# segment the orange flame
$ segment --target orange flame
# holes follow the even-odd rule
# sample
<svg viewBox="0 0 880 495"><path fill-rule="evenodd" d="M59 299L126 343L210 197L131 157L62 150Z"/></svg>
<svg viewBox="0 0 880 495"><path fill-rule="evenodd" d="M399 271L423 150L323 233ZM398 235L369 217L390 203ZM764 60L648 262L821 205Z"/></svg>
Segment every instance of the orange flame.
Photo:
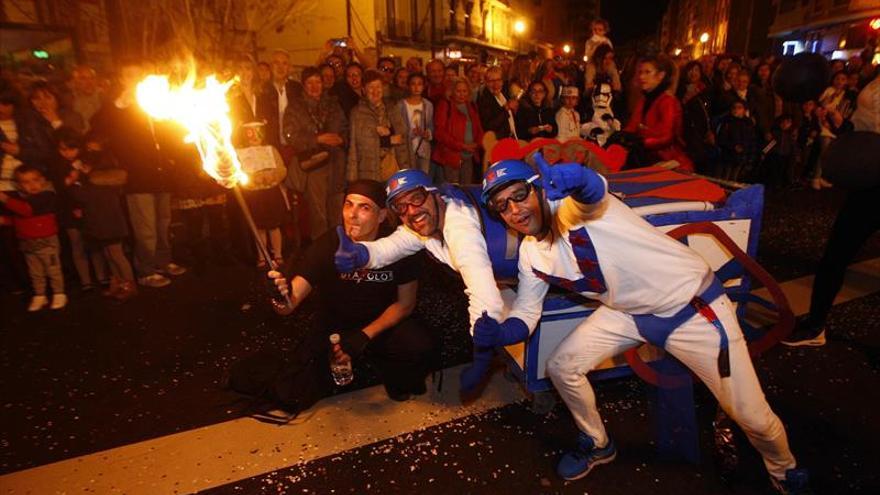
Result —
<svg viewBox="0 0 880 495"><path fill-rule="evenodd" d="M232 142L232 126L226 94L235 79L220 83L214 75L207 76L202 84L198 84L193 70L185 81L178 85L172 85L167 75L149 75L136 86L136 97L139 105L152 117L158 120L169 120L181 124L188 132L184 141L195 144L201 157L203 169L222 186L228 188L247 183L249 177L243 170Z"/></svg>

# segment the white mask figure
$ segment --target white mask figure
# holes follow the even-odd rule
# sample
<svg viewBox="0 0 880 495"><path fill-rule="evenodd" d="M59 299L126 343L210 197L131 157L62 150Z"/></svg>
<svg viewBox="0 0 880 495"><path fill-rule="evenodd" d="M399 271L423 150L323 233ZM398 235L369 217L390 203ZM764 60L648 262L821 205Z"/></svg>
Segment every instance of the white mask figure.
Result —
<svg viewBox="0 0 880 495"><path fill-rule="evenodd" d="M584 124L581 129L581 133L585 139L597 142L600 146L604 146L608 138L613 134L621 129L621 123L614 116L611 104L613 99L613 95L611 85L607 83L601 83L596 86L592 94L593 114L592 120Z"/></svg>

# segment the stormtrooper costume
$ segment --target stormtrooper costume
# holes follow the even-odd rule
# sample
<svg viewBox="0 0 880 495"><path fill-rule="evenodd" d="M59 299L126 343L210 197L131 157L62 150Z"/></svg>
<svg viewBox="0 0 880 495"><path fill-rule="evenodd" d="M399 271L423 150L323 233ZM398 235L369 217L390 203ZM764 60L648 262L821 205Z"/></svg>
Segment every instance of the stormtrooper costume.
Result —
<svg viewBox="0 0 880 495"><path fill-rule="evenodd" d="M601 83L596 86L593 92L592 99L593 109L594 113L591 121L583 124L581 128L581 135L587 139L597 142L600 146L604 146L608 138L613 134L621 130L621 122L614 117L611 105L613 98L611 85L607 83Z"/></svg>

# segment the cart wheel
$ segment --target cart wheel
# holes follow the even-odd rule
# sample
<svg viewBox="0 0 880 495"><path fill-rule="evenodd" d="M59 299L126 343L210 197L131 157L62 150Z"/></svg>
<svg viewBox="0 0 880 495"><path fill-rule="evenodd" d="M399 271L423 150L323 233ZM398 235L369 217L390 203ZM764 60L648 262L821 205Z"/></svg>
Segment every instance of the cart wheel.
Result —
<svg viewBox="0 0 880 495"><path fill-rule="evenodd" d="M777 322L771 329L758 338L748 342L749 353L753 358L776 344L790 333L794 327L795 320L788 301L777 281L762 267L737 246L735 242L718 226L710 222L700 222L679 226L666 234L673 238L680 239L691 234L710 234L732 254L734 260L742 265L748 275L761 282L769 292L773 302L763 306L775 309L777 316Z"/></svg>
<svg viewBox="0 0 880 495"><path fill-rule="evenodd" d="M533 393L530 409L534 414L544 415L550 412L557 404L558 400L554 392L552 391L537 392Z"/></svg>

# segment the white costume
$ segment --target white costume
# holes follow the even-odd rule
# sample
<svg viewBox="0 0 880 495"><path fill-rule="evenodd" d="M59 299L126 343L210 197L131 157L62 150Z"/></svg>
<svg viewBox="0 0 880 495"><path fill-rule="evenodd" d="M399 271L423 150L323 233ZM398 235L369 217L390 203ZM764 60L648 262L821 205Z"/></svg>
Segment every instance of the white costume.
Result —
<svg viewBox="0 0 880 495"><path fill-rule="evenodd" d="M580 116L576 108L567 108L563 105L557 112L555 117L558 131L557 136L557 140L563 143L571 139L580 138L580 131L581 125L580 120ZM579 97L578 88L573 86L565 86L561 88L561 96L564 100L567 97Z"/></svg>
<svg viewBox="0 0 880 495"><path fill-rule="evenodd" d="M580 117L576 109L569 109L562 107L556 112L556 119L558 130L557 139L561 142L580 137L580 130L581 126L580 121Z"/></svg>
<svg viewBox="0 0 880 495"><path fill-rule="evenodd" d="M460 274L464 282L466 294L469 302L468 310L471 330L475 321L485 311L494 318L501 320L506 316L506 309L510 304L506 302L496 282L485 239L481 228L480 213L474 206L466 202L440 195L446 206L441 241L432 237L422 237L404 226L398 227L396 231L390 235L372 242L361 243L368 248L370 258L366 268L377 268L386 266L404 257L425 249L435 258ZM513 299L513 293L508 289L503 291L511 303Z"/></svg>
<svg viewBox="0 0 880 495"><path fill-rule="evenodd" d="M544 241L526 236L520 247L518 296L509 316L521 318L532 332L541 317L543 300L550 283L602 302L602 306L583 321L556 349L548 362L548 374L569 408L579 429L591 437L597 446L607 445L608 437L596 407L594 392L585 375L604 360L647 341L637 324L647 319L661 321L653 315L668 317L682 314L703 294L723 327L721 331L702 313L687 317L667 336L663 346L697 375L715 395L723 409L740 424L752 443L762 454L769 473L777 478L785 478L785 470L796 467L782 423L769 407L757 378L731 302L724 294L711 299L708 295L710 287L720 289L709 266L696 252L652 226L615 197L606 192L604 198L596 204L584 205L570 197L551 203L553 227ZM723 334L728 338L729 378L722 378L719 349L724 349Z"/></svg>
<svg viewBox="0 0 880 495"><path fill-rule="evenodd" d="M591 121L584 124L581 129L581 134L587 139L597 142L600 146L604 146L608 138L613 134L621 130L621 123L614 116L611 104L613 97L612 89L610 85L605 82L597 86L592 97L593 109L594 113Z"/></svg>

